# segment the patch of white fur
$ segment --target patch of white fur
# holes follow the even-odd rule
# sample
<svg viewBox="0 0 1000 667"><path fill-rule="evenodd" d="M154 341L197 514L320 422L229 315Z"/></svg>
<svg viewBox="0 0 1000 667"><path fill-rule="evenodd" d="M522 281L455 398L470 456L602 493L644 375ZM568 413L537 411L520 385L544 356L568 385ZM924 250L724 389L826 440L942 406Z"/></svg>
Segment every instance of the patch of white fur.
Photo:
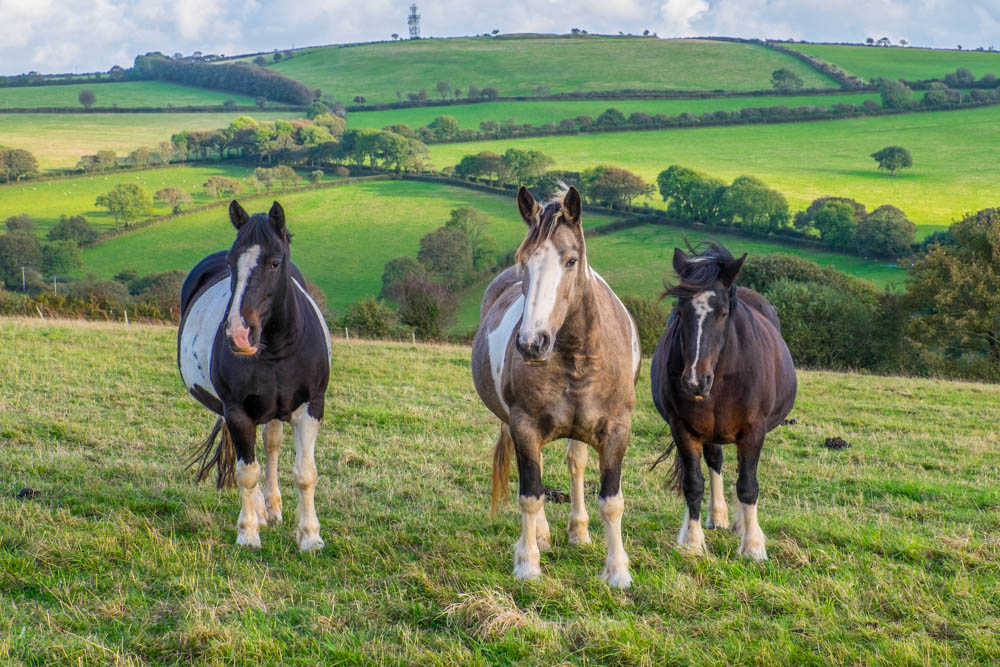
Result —
<svg viewBox="0 0 1000 667"><path fill-rule="evenodd" d="M757 521L757 509L756 505L740 503L741 510L740 515L733 525L733 531L742 535L738 553L757 561L768 560L765 545L765 537Z"/></svg>
<svg viewBox="0 0 1000 667"><path fill-rule="evenodd" d="M704 291L692 297L692 305L698 318L695 356L691 364L691 376L688 382L693 386L697 386L697 371L696 367L700 357L700 349L703 332L703 326L706 316L713 311L709 303L709 299L714 293L711 291Z"/></svg>
<svg viewBox="0 0 1000 667"><path fill-rule="evenodd" d="M522 533L514 548L514 564L513 575L519 579L534 579L540 577L540 552L537 540L537 523L538 515L542 513L544 501L542 497L535 498L531 497L519 496L518 502L522 513Z"/></svg>
<svg viewBox="0 0 1000 667"><path fill-rule="evenodd" d="M607 546L607 554L605 564L600 576L611 588L626 589L631 586L631 576L629 570L629 559L624 549L621 532L621 522L624 510L624 498L620 489L617 495L598 499L599 509L604 523Z"/></svg>
<svg viewBox="0 0 1000 667"><path fill-rule="evenodd" d="M308 403L304 403L292 413L291 419L295 449L295 459L293 471L299 491L298 524L296 537L301 551L323 548L324 543L319 533L319 524L315 509L314 494L318 477L314 457L314 449L319 427L319 421L308 414Z"/></svg>
<svg viewBox="0 0 1000 667"><path fill-rule="evenodd" d="M725 529L729 527L728 508L724 495L723 479L721 474L713 470L709 469L710 477L710 512L709 517L706 523L706 527L710 529Z"/></svg>
<svg viewBox="0 0 1000 667"><path fill-rule="evenodd" d="M237 260L237 283L233 296L229 314L229 329L233 331L247 328L240 311L242 299L252 270L257 266L261 250L260 245L254 245L243 252Z"/></svg>
<svg viewBox="0 0 1000 667"><path fill-rule="evenodd" d="M520 328L521 335L531 336L542 330L548 330L550 316L556 305L559 287L564 271L561 257L553 242L549 239L543 242L538 248L525 262L528 283L527 296Z"/></svg>
<svg viewBox="0 0 1000 667"><path fill-rule="evenodd" d="M306 298L311 305L325 335L325 341L328 354L328 358L332 356L331 337L326 321L316 303L300 283L293 277L292 280L297 288Z"/></svg>
<svg viewBox="0 0 1000 667"><path fill-rule="evenodd" d="M591 538L589 532L589 516L586 509L584 494L584 476L587 464L589 451L586 443L574 440L568 438L567 443L566 457L570 478L570 498L571 504L568 525L568 540L571 545L591 544Z"/></svg>
<svg viewBox="0 0 1000 667"><path fill-rule="evenodd" d="M190 391L197 385L218 399L218 394L211 382L210 372L212 351L217 331L224 317L230 295L229 280L220 280L202 293L190 307L184 322L180 343L180 371L185 384Z"/></svg>
<svg viewBox="0 0 1000 667"><path fill-rule="evenodd" d="M238 533L236 541L238 545L254 548L260 548L261 544L259 534L260 512L258 511L263 509L262 505L263 499L260 495L259 479L260 473L260 464L255 461L248 465L241 458L236 465L236 480L241 491L242 504L241 511L238 521ZM258 508L258 501L262 503Z"/></svg>
<svg viewBox="0 0 1000 667"><path fill-rule="evenodd" d="M705 553L704 534L699 520L691 519L689 509L685 506L685 512L677 540L679 546L697 553Z"/></svg>
<svg viewBox="0 0 1000 667"><path fill-rule="evenodd" d="M510 341L515 327L523 312L524 297L520 294L515 301L509 306L497 328L487 334L488 347L491 371L497 396L505 412L509 414L509 408L503 397L502 390L502 380L507 350Z"/></svg>
<svg viewBox="0 0 1000 667"><path fill-rule="evenodd" d="M601 281L607 287L626 316L631 326L631 342L633 366L633 374L638 372L641 361L641 347L636 325L631 315L620 299L603 278L596 272L591 271L591 278L595 277Z"/></svg>

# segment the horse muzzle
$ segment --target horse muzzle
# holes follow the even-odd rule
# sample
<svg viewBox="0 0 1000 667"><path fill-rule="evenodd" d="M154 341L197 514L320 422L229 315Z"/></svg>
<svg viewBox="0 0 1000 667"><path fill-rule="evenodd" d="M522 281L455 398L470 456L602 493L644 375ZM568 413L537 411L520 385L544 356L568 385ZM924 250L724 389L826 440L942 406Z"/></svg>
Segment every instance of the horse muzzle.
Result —
<svg viewBox="0 0 1000 667"><path fill-rule="evenodd" d="M711 373L706 373L696 377L692 377L686 373L681 377L681 383L684 394L692 400L699 402L703 401L709 397L710 395L714 380L714 375Z"/></svg>
<svg viewBox="0 0 1000 667"><path fill-rule="evenodd" d="M529 365L538 365L543 364L548 361L552 354L553 342L552 336L546 331L541 331L528 334L519 332L515 341L515 346L525 362Z"/></svg>
<svg viewBox="0 0 1000 667"><path fill-rule="evenodd" d="M231 349L237 356L252 356L256 354L258 350L257 344L251 340L260 336L254 336L255 332L252 327L236 327L226 329L225 333Z"/></svg>

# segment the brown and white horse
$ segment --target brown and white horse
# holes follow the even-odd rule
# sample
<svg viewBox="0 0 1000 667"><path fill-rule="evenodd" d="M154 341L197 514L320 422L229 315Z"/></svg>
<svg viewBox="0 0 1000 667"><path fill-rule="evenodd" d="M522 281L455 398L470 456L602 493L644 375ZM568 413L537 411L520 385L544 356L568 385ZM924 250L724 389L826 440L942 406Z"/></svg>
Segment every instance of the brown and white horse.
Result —
<svg viewBox="0 0 1000 667"><path fill-rule="evenodd" d="M631 577L621 535L624 500L620 485L622 460L628 444L641 354L636 328L625 307L602 278L588 265L581 219L581 197L575 188L541 208L523 186L518 193L518 208L529 229L516 254L517 264L497 276L486 290L481 307L481 323L474 339L471 365L474 382L482 401L503 422L494 452L491 509L507 494L511 451L516 455L519 480L519 504L522 515L522 533L514 548L514 575L525 580L540 576L540 551L550 549L550 533L544 510L541 446L556 439L567 438L567 462L571 478L571 506L568 526L569 544L589 543L588 517L583 498L583 477L588 457L588 443L599 453L601 482L598 503L605 527L608 554L601 577L614 588L629 588Z"/></svg>

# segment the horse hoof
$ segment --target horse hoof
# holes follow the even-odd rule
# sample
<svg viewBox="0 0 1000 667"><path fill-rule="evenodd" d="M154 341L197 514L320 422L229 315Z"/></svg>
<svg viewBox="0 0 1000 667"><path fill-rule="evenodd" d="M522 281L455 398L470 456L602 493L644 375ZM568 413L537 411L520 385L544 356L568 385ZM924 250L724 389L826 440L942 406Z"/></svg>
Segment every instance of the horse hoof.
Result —
<svg viewBox="0 0 1000 667"><path fill-rule="evenodd" d="M550 535L545 535L544 537L540 536L536 537L536 541L538 548L540 552L547 552L551 550Z"/></svg>
<svg viewBox="0 0 1000 667"><path fill-rule="evenodd" d="M605 567L600 576L606 582L608 586L621 590L629 589L631 585L631 576L627 568L610 571Z"/></svg>
<svg viewBox="0 0 1000 667"><path fill-rule="evenodd" d="M754 561L759 562L767 560L768 558L763 540L756 541L743 540L739 548L738 553L743 556L748 557Z"/></svg>
<svg viewBox="0 0 1000 667"><path fill-rule="evenodd" d="M709 529L721 530L725 530L729 528L728 522L728 518L724 517L720 517L717 519L710 516L706 522L706 528Z"/></svg>
<svg viewBox="0 0 1000 667"><path fill-rule="evenodd" d="M585 531L572 532L569 534L568 539L569 545L576 546L591 544L592 541L588 531L584 530Z"/></svg>
<svg viewBox="0 0 1000 667"><path fill-rule="evenodd" d="M540 565L536 563L521 562L523 563L516 563L513 572L515 578L523 580L533 580L539 578L541 574Z"/></svg>
<svg viewBox="0 0 1000 667"><path fill-rule="evenodd" d="M279 524L283 522L283 516L281 510L272 510L268 509L267 522L272 525Z"/></svg>
<svg viewBox="0 0 1000 667"><path fill-rule="evenodd" d="M306 536L300 535L298 539L299 549L303 552L322 549L326 544L318 534L311 536Z"/></svg>
<svg viewBox="0 0 1000 667"><path fill-rule="evenodd" d="M259 534L250 535L242 532L239 532L237 538L236 543L240 546L245 546L254 549L261 549L261 543Z"/></svg>

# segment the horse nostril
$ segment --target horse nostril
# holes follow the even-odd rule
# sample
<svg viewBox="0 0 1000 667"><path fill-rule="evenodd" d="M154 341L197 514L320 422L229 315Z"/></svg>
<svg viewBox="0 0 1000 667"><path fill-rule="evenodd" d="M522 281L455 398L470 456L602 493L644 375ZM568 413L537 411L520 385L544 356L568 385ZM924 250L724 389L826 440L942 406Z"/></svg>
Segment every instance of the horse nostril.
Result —
<svg viewBox="0 0 1000 667"><path fill-rule="evenodd" d="M541 332L538 334L538 338L537 347L538 351L544 351L548 349L550 341L550 335L546 332Z"/></svg>

